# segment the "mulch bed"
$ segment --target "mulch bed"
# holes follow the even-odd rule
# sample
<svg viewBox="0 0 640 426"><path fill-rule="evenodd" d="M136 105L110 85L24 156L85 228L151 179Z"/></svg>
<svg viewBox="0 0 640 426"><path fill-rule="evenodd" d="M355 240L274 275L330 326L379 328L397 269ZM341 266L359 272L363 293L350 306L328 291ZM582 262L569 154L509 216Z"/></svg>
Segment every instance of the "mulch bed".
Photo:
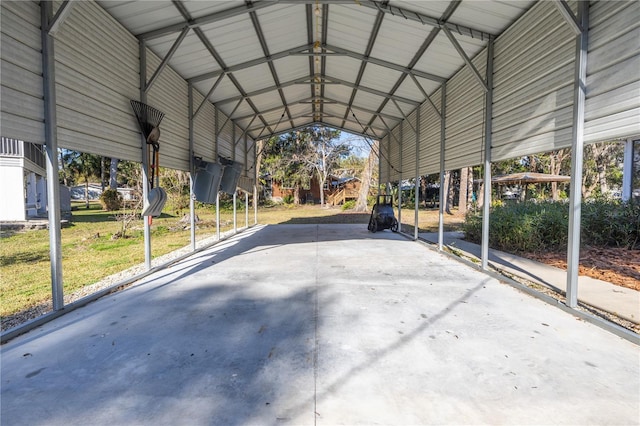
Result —
<svg viewBox="0 0 640 426"><path fill-rule="evenodd" d="M640 250L630 250L623 248L619 248L581 247L580 257L579 274L597 279L628 288L640 291ZM548 252L544 253L528 253L523 256L533 260L566 270L567 265L566 258L566 252Z"/></svg>

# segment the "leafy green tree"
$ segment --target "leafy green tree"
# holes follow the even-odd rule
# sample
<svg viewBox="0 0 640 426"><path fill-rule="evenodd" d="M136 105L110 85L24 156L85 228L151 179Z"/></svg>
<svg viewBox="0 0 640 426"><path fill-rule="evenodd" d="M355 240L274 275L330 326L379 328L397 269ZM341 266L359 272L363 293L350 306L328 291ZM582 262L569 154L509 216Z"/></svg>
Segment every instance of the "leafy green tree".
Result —
<svg viewBox="0 0 640 426"><path fill-rule="evenodd" d="M349 147L345 144L338 141L340 132L335 130L323 127L309 127L302 130L291 132L272 138L265 142L260 160L261 168L261 175L269 174L275 181L286 182L294 188L294 203L300 204L300 191L302 187L308 186L314 173L317 175L320 187L321 203L323 203L323 185L329 175L350 152Z"/></svg>
<svg viewBox="0 0 640 426"><path fill-rule="evenodd" d="M62 150L61 161L65 167L64 168L70 175L71 179L66 182L85 183L85 205L88 210L89 207L89 201L88 190L90 178L100 178L101 172L101 157L97 155L81 152L69 150Z"/></svg>
<svg viewBox="0 0 640 426"><path fill-rule="evenodd" d="M313 127L306 130L311 139L309 150L305 154L298 159L306 164L308 169L312 170L316 173L321 199L321 206L324 206L324 184L331 173L340 166L340 161L348 156L350 152L350 147L346 144L339 141L340 131L324 127Z"/></svg>

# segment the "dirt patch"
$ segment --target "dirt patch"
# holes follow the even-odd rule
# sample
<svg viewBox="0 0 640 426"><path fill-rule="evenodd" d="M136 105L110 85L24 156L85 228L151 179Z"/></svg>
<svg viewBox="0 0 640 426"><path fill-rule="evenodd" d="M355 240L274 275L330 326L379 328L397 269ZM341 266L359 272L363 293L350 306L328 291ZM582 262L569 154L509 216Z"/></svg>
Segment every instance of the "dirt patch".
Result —
<svg viewBox="0 0 640 426"><path fill-rule="evenodd" d="M579 275L587 276L624 287L640 291L640 250L630 250L622 248L618 248L582 247L580 253ZM522 256L542 263L566 270L567 266L567 255L565 250L561 252L531 253L522 254Z"/></svg>

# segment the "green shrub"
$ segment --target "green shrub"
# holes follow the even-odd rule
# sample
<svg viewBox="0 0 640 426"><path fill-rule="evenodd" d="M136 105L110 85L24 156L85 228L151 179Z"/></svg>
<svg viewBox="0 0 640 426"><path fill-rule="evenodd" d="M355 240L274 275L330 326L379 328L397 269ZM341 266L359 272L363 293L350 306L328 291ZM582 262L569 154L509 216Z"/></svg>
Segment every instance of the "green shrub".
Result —
<svg viewBox="0 0 640 426"><path fill-rule="evenodd" d="M519 203L494 204L490 217L489 232L489 243L491 247L510 252L559 250L567 246L568 242L569 203L546 201L542 202L530 201ZM581 244L595 246L615 246L629 248L640 248L640 204L631 202L624 203L620 201L599 199L583 203L581 221ZM482 217L481 212L471 212L467 215L463 228L466 240L481 243Z"/></svg>
<svg viewBox="0 0 640 426"><path fill-rule="evenodd" d="M107 189L103 191L100 197L100 203L103 209L107 211L114 211L118 210L122 208L123 200L121 194L119 194L117 190L113 189Z"/></svg>
<svg viewBox="0 0 640 426"><path fill-rule="evenodd" d="M292 204L294 201L294 196L290 194L288 194L283 197L283 203L286 204Z"/></svg>
<svg viewBox="0 0 640 426"><path fill-rule="evenodd" d="M596 199L583 204L582 211L582 231L581 235L583 243L595 246L613 246L629 248L640 248L640 203L631 201L625 202L618 200Z"/></svg>
<svg viewBox="0 0 640 426"><path fill-rule="evenodd" d="M356 201L354 200L348 200L343 203L341 209L344 210L349 210L354 208L356 203Z"/></svg>

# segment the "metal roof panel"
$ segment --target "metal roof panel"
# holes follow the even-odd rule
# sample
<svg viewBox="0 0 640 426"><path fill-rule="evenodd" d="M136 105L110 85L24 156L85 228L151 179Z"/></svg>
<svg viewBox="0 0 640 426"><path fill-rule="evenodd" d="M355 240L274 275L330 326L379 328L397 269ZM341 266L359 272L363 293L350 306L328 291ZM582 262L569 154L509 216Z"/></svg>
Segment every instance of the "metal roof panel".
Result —
<svg viewBox="0 0 640 426"><path fill-rule="evenodd" d="M476 0L474 1L463 1L453 14L449 22L470 26L492 34L499 34L503 31L518 17L524 13L535 1L514 1Z"/></svg>
<svg viewBox="0 0 640 426"><path fill-rule="evenodd" d="M433 27L404 19L400 17L385 16L378 33L374 47L371 53L371 57L383 58L387 61L404 66L408 66L415 55Z"/></svg>
<svg viewBox="0 0 640 426"><path fill-rule="evenodd" d="M270 53L292 49L300 45L304 44L307 34L307 26L305 9L304 5L275 5L271 7L259 10L256 13Z"/></svg>
<svg viewBox="0 0 640 426"><path fill-rule="evenodd" d="M239 82L246 93L250 93L265 88L274 86L275 83L267 64L262 64L257 66L233 72L232 74Z"/></svg>
<svg viewBox="0 0 640 426"><path fill-rule="evenodd" d="M377 12L368 8L356 6L332 5L329 8L327 38L327 43L333 45L360 53L364 53L371 34L371 29L375 21Z"/></svg>
<svg viewBox="0 0 640 426"><path fill-rule="evenodd" d="M232 17L220 22L216 22L202 27L203 32L227 66L231 66L264 56L260 44L251 20L248 15Z"/></svg>
<svg viewBox="0 0 640 426"><path fill-rule="evenodd" d="M344 81L344 84L325 84L319 94L342 104L323 104L322 111L340 117L324 119L340 126L346 111L351 114L346 105L354 98L353 108L366 126L372 119L381 130L384 126L372 113L384 105L385 121L391 127L398 122L389 117L401 116L393 102L385 101L383 96L368 92L366 88L408 99L422 101L423 97L412 78L403 75L400 69L409 66L438 22L452 11L448 27L467 55L472 58L486 46L486 33L499 35L535 2L529 0L515 1L489 0L433 1L391 0L387 3L358 0L354 3L330 0L319 5L321 12L317 17L312 11L317 4L313 0L287 1L282 4L267 1L247 2L240 1L134 0L126 1L98 0L99 4L135 35L144 35L151 50L162 57L171 49L182 28L189 24L191 29L169 62L170 66L185 79L202 76L208 80L193 79L195 88L203 94L207 94L217 79L216 72L225 67L237 67L230 76L224 76L210 99L227 115L236 107L241 93L251 94L249 102L243 101L234 113L234 117L245 117L238 124L247 126L256 108L268 115L281 115L284 109L283 100L275 87L276 81L286 86L281 89L292 116L311 115L316 108L310 103L296 103L314 96L312 84L290 84L296 80L310 79L317 72ZM441 30L412 68L416 71L449 79L464 66L464 62L447 36ZM335 56L323 56L317 66L303 54L285 56L285 52L308 45L310 38L347 51ZM431 94L440 86L439 82L417 77L424 91ZM314 117L300 117L293 120L293 126L314 122ZM406 116L415 109L415 104L400 103ZM263 46L269 55L277 55L270 67ZM292 121L287 118L280 126L292 127ZM208 47L214 49L221 61L215 60ZM251 127L261 126L261 120L255 119ZM368 61L361 76L363 60ZM373 28L376 22L382 22L378 29ZM359 127L350 123L345 128ZM205 37L204 43L197 31ZM357 84L364 88L354 89Z"/></svg>

